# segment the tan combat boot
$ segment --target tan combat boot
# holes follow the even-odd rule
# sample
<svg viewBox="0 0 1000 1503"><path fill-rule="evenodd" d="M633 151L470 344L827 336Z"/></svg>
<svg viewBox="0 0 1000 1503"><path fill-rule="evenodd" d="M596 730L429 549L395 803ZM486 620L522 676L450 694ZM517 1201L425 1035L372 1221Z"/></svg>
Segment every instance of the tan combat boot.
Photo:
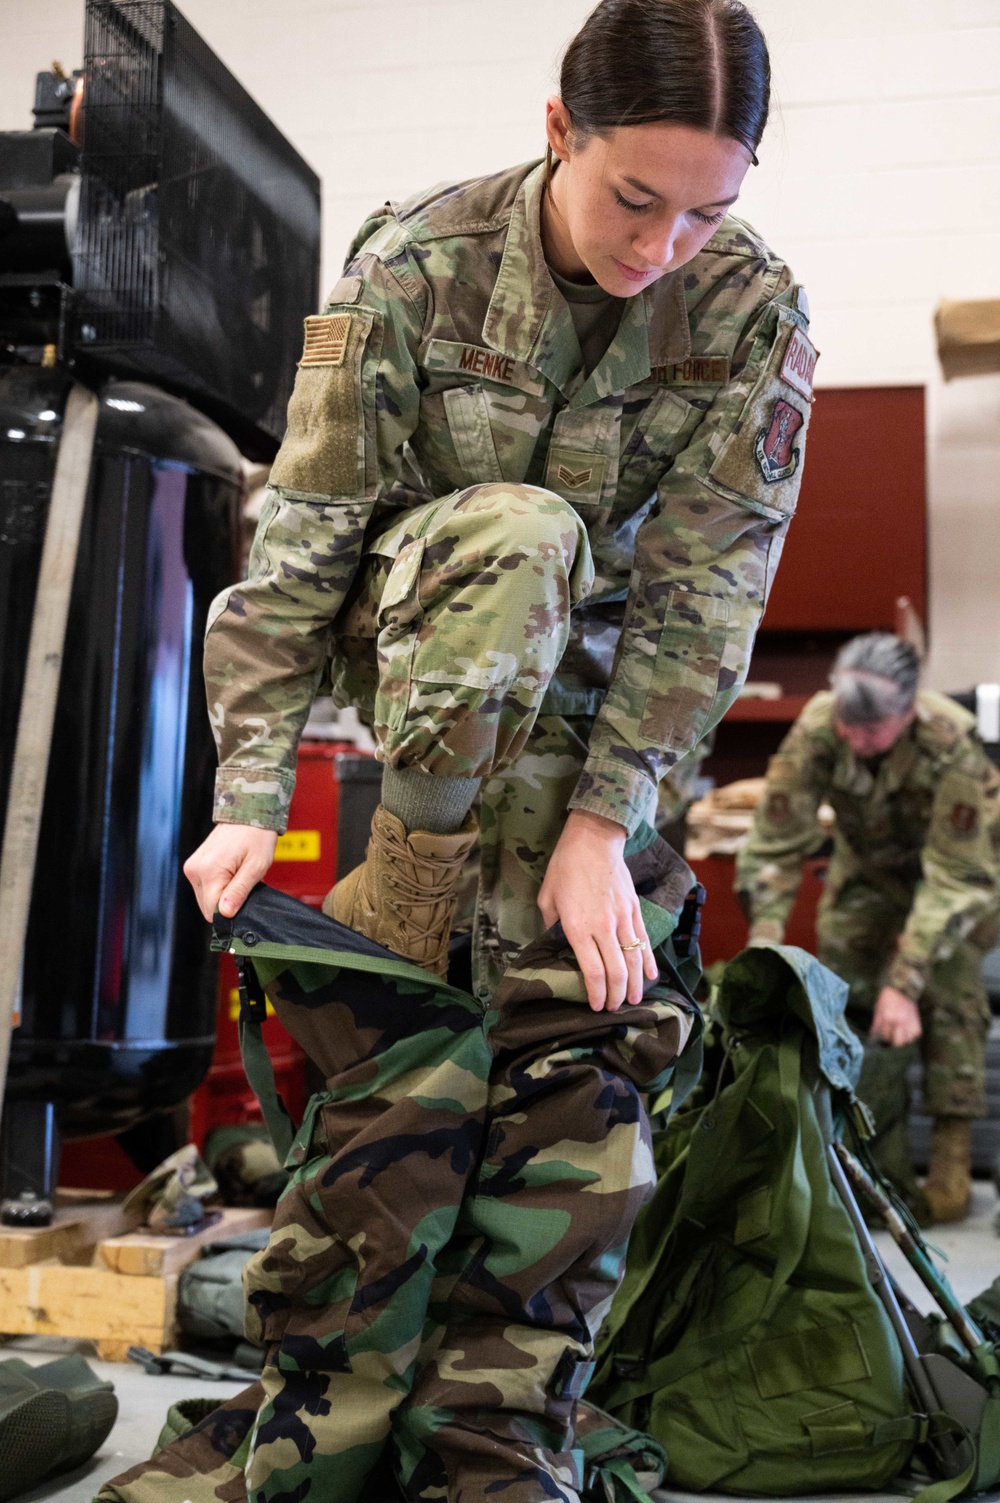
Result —
<svg viewBox="0 0 1000 1503"><path fill-rule="evenodd" d="M339 881L321 905L325 914L442 978L447 972L450 931L461 870L478 836L478 823L470 812L459 832L439 835L422 831L407 832L402 822L381 804L375 810L365 862Z"/></svg>
<svg viewBox="0 0 1000 1503"><path fill-rule="evenodd" d="M937 1223L961 1222L968 1214L971 1203L971 1122L968 1118L940 1117L933 1121L931 1161L923 1188L933 1221Z"/></svg>

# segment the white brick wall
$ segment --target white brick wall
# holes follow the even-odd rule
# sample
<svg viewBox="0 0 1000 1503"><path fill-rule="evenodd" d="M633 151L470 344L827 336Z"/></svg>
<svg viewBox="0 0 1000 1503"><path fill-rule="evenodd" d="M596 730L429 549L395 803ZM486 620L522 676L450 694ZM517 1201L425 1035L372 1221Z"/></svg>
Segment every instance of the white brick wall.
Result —
<svg viewBox="0 0 1000 1503"><path fill-rule="evenodd" d="M1000 296L1000 0L756 0L755 8L771 42L777 99L758 169L749 175L742 210L789 259L811 294L821 385L928 384L932 683L949 688L1000 674L1000 496L1000 378L939 383L929 317L938 298ZM324 284L332 284L350 236L370 207L440 179L476 175L541 153L543 100L553 86L562 47L590 9L590 0L181 0L184 12L310 161L324 180ZM57 56L69 67L80 60L83 0L0 0L0 129L28 124L33 73Z"/></svg>

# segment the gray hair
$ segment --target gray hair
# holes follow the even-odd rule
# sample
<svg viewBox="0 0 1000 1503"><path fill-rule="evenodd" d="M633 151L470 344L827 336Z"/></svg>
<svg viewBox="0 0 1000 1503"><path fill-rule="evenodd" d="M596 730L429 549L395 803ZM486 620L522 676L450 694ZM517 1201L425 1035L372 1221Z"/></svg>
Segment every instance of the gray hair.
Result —
<svg viewBox="0 0 1000 1503"><path fill-rule="evenodd" d="M838 652L830 678L838 717L845 725L872 724L909 711L915 700L919 679L919 660L916 649L908 642L888 632L872 632L853 639Z"/></svg>

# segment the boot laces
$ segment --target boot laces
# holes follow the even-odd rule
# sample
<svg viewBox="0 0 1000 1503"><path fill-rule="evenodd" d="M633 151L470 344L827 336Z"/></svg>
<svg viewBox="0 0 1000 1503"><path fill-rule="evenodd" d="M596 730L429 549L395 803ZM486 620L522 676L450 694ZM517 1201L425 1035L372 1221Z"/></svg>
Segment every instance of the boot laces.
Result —
<svg viewBox="0 0 1000 1503"><path fill-rule="evenodd" d="M466 860L467 852L460 851L453 856L433 859L433 866L442 873L435 882L421 881L418 876L421 860L405 846L401 848L389 833L373 825L371 836L391 866L393 873L392 909L398 911L401 924L408 935L424 941L430 947L439 948L443 937L435 932L442 916L438 911L438 905L448 903L454 895L455 882ZM414 919L414 910L424 910L424 923ZM426 922L427 909L432 909L431 923ZM423 858L426 862L425 870L431 866L431 858Z"/></svg>

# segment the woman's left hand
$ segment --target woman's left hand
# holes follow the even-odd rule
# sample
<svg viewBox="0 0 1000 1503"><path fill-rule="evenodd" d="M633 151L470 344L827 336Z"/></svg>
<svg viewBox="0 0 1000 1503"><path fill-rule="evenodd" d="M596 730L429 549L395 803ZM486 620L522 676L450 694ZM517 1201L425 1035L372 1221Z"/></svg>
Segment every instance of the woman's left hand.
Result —
<svg viewBox="0 0 1000 1503"><path fill-rule="evenodd" d="M879 994L869 1032L870 1037L896 1047L901 1047L919 1040L923 1031L919 1008L913 1000L893 987L885 985Z"/></svg>
<svg viewBox="0 0 1000 1503"><path fill-rule="evenodd" d="M560 921L586 981L589 1006L594 1010L617 1010L625 1000L634 1005L641 1001L644 977L652 982L658 975L634 886L623 855L627 831L615 822L587 811L572 810L549 862L537 902L547 927Z"/></svg>

